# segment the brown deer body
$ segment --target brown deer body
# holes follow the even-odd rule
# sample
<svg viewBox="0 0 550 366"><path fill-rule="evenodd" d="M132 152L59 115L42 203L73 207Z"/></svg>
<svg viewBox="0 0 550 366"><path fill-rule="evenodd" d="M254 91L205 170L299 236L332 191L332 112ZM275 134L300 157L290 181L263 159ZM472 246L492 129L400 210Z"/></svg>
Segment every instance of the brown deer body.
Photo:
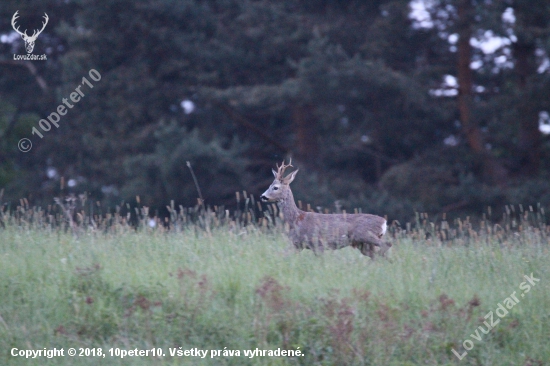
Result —
<svg viewBox="0 0 550 366"><path fill-rule="evenodd" d="M275 179L268 189L260 196L263 202L277 202L285 221L289 226L289 237L296 249L310 249L316 252L321 252L326 249L339 249L350 245L360 250L362 254L374 258L375 247L379 247L381 256L391 247L391 243L381 240L387 229L386 219L379 216L368 214L324 214L301 211L296 205L289 185L295 178L298 169L284 177L284 170L293 165L289 164L285 166L284 161L277 171L273 170Z"/></svg>

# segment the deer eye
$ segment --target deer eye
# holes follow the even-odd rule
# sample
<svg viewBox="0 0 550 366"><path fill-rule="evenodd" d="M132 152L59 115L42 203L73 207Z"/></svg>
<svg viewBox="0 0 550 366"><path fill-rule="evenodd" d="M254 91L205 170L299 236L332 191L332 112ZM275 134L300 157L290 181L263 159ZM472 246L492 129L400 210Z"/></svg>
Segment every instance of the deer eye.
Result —
<svg viewBox="0 0 550 366"><path fill-rule="evenodd" d="M276 186L272 188L274 189L272 190L277 190L280 188Z"/></svg>

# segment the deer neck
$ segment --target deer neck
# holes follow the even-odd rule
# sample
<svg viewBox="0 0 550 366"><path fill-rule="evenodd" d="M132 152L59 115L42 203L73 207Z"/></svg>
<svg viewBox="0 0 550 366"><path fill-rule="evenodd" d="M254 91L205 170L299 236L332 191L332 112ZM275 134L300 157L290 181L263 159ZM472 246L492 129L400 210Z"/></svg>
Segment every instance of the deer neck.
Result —
<svg viewBox="0 0 550 366"><path fill-rule="evenodd" d="M279 201L278 206L280 210L283 214L284 220L292 226L294 222L295 222L302 211L298 209L295 203L293 195L289 188L281 201Z"/></svg>

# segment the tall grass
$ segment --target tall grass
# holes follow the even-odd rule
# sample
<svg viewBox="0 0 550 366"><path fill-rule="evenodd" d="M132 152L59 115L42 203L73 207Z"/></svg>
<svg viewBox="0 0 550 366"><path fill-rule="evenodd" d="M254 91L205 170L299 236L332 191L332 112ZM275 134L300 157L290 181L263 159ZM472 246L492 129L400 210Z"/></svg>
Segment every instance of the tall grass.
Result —
<svg viewBox="0 0 550 366"><path fill-rule="evenodd" d="M194 365L199 364L248 365L542 365L550 363L550 294L549 229L545 223L544 211L511 207L499 221L486 219L474 225L468 220L430 222L428 215L418 215L416 223L390 226L393 246L390 258L372 261L351 247L317 256L308 250L298 253L290 250L275 210L261 218L251 209L255 204L246 197L244 206L232 214L221 208L207 210L201 206L190 209L169 207L170 218L151 222L147 208L133 210L119 208L113 215L79 209L74 199L43 210L22 205L12 212L2 211L0 237L0 365ZM65 348L101 348L106 357L72 357L28 359L9 355L13 347L21 349ZM493 310L515 291L519 301L500 321L498 325L478 341L470 336ZM212 350L240 350L240 356L170 357L169 348ZM110 348L131 349L162 348L165 357L110 357ZM300 350L302 357L245 357L243 350ZM530 273L540 281L521 297L520 285ZM460 362L452 350L462 355L466 339L472 340L473 347Z"/></svg>

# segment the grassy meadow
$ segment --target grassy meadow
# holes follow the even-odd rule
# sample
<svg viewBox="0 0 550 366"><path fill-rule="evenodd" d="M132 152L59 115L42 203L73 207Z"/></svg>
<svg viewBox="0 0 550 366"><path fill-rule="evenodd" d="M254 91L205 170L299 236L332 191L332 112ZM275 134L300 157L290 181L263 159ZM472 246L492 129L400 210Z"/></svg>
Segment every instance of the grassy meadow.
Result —
<svg viewBox="0 0 550 366"><path fill-rule="evenodd" d="M230 217L225 211L197 214L192 221L187 212L174 212L167 224L150 228L146 218L131 227L124 215L105 215L94 220L78 212L76 222L65 222L63 214L52 215L36 209L20 208L14 213L3 212L0 228L0 365L427 365L550 365L550 283L549 230L542 215L528 211L506 216L497 224L484 221L473 224L463 221L433 223L422 214L414 224L390 227L393 246L389 259L370 260L355 249L348 248L316 256L310 250L296 253L289 248L281 225L235 219L248 216L242 212ZM64 349L65 357L28 359L10 355L13 350ZM108 350L143 350L162 349L164 357L112 357ZM299 350L302 355L293 357L245 356L244 350ZM207 350L206 357L170 355L170 350ZM492 310L495 325L486 335L479 328ZM66 356L70 347L96 352L96 356ZM524 275L538 278L527 293ZM499 304L511 307L500 319ZM516 302L504 302L515 291ZM219 350L219 356L211 357L211 350ZM99 347L105 356L97 356Z"/></svg>

